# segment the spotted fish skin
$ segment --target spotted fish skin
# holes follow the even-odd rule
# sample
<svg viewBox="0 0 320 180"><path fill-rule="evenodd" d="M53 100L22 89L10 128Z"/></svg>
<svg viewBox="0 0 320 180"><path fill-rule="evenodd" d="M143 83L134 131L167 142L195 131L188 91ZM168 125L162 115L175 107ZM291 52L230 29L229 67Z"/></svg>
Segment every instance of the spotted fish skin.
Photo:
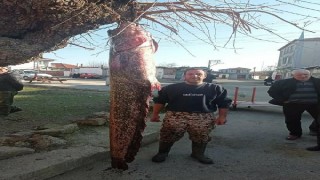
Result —
<svg viewBox="0 0 320 180"><path fill-rule="evenodd" d="M157 49L157 43L152 39L151 35L140 26L134 23L121 23L117 29L108 32L111 42L109 62L110 72L110 122L109 126L110 130L110 149L112 164L112 168L122 169L124 170L128 169L127 163L132 162L140 147L142 139L142 134L146 126L146 119L149 107L149 102L152 90L156 89L160 89L160 84L157 80L155 75L156 71L153 55Z"/></svg>

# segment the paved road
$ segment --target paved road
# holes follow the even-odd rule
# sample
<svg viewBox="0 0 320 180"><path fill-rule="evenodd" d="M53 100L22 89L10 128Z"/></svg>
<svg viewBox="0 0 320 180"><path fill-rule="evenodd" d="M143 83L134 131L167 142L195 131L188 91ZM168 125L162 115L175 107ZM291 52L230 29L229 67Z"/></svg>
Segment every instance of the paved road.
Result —
<svg viewBox="0 0 320 180"><path fill-rule="evenodd" d="M46 83L38 82L34 82L30 83L26 81L24 81L25 86L26 85L35 86L44 86L53 87L66 88L81 89L90 90L105 91L109 90L109 86L106 86L106 84L105 80L101 79L68 79L65 81L62 82L64 83L61 83L57 81L52 81L51 83L45 82Z"/></svg>
<svg viewBox="0 0 320 180"><path fill-rule="evenodd" d="M214 81L224 87L228 90L228 96L234 101L236 87L240 88L239 89L238 94L238 98L236 102L238 107L246 107L250 106L252 108L259 106L268 107L273 106L268 103L270 99L269 95L267 94L268 86L264 86L262 80L247 80L243 81L235 80L218 79ZM106 81L103 79L69 79L61 83L54 81L51 83L32 82L32 83L25 82L26 85L37 86L44 86L64 88L83 89L87 90L104 91L109 91L111 87L106 85ZM173 81L168 81L162 80L161 85L164 86L174 83ZM255 94L253 97L253 91L255 87ZM254 97L254 103L251 102Z"/></svg>
<svg viewBox="0 0 320 180"><path fill-rule="evenodd" d="M237 101L234 101L238 105L235 107L247 107L254 108L260 106L268 108L274 105L272 105L267 102L271 99L267 93L269 86L264 86L262 80L246 80L242 81L236 80L216 79L215 82L221 85L227 89L229 98L235 100L235 90L237 86L239 88ZM32 83L25 82L26 85L37 86L43 86L63 88L83 89L87 90L104 91L109 91L111 87L106 85L106 81L103 79L69 79L61 83L54 81L51 83L32 82ZM174 83L173 81L168 81L162 80L160 85L165 86ZM253 97L253 91L255 87L255 94ZM251 102L254 97L254 103Z"/></svg>
<svg viewBox="0 0 320 180"><path fill-rule="evenodd" d="M266 93L266 92L269 87L263 85L263 81L248 81L228 80L221 80L219 79L215 81L225 87L228 91L230 95L231 98L234 94L235 87L239 87L239 95L243 97L245 96L246 98L250 99L252 93L253 87L257 87L257 92L256 96L258 101L259 100L267 99L269 98ZM46 83L36 82L29 83L26 81L24 81L24 84L28 85L57 87L68 88L83 89L104 91L109 90L109 86L106 86L106 83L104 79L67 79L67 81L62 82L64 83L60 83L57 81L53 81L50 83L44 82ZM164 81L163 79L161 83L163 87L164 86L174 83L175 82L169 81Z"/></svg>
<svg viewBox="0 0 320 180"><path fill-rule="evenodd" d="M207 154L213 158L215 163L212 165L204 165L197 162L190 158L191 148L191 144L186 135L183 139L174 145L166 162L158 164L150 161L151 157L157 152L158 144L154 143L143 148L139 151L135 161L129 165L129 170L124 172L110 168L110 159L103 159L95 163L52 178L51 180L83 180L90 179L101 180L105 179L122 180L161 180L165 179L172 180L180 179L189 180L199 179L206 180L216 179L231 180L237 179L246 180L280 180L284 179L293 180L310 180L319 179L319 165L320 157L318 152L308 152L304 148L310 146L315 145L315 137L307 135L308 131L308 126L311 121L310 116L304 115L303 125L304 133L301 139L294 141L289 141L285 140L287 133L283 120L283 116L277 109L269 110L262 108L255 109L240 109L229 113L227 125L219 126L212 133L213 139L208 145Z"/></svg>

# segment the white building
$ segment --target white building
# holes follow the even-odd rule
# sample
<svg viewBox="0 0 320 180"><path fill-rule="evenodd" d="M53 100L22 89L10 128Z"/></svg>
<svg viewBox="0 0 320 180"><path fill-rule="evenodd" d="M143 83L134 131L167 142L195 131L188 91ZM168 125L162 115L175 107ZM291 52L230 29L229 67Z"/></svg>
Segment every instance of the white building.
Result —
<svg viewBox="0 0 320 180"><path fill-rule="evenodd" d="M238 68L234 68L220 69L219 72L219 78L223 79L227 79L242 80L250 79L250 70L252 70L248 68L236 67Z"/></svg>
<svg viewBox="0 0 320 180"><path fill-rule="evenodd" d="M31 62L22 64L9 66L10 70L21 69L27 69L40 70L38 71L44 70L48 70L49 64L54 61L55 61L54 59L44 58L40 58L36 60Z"/></svg>
<svg viewBox="0 0 320 180"><path fill-rule="evenodd" d="M279 76L282 76L278 78L286 78L291 77L291 71L294 69L305 68L319 66L320 64L320 38L308 38L304 39L304 33L302 33L299 39L294 40L290 42L284 46L279 49L280 53L278 61L277 71Z"/></svg>

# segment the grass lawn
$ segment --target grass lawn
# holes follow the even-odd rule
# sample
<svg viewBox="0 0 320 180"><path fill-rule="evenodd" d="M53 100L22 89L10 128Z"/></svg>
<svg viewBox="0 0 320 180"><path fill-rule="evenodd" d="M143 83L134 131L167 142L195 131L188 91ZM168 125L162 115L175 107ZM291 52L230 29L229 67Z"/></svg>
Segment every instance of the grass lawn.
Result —
<svg viewBox="0 0 320 180"><path fill-rule="evenodd" d="M101 92L85 90L65 89L52 88L32 87L25 86L23 90L16 95L14 99L14 105L21 107L23 111L11 114L0 121L0 126L7 130L4 131L17 131L47 124L67 124L74 120L81 119L96 112L108 111L109 107L109 92Z"/></svg>

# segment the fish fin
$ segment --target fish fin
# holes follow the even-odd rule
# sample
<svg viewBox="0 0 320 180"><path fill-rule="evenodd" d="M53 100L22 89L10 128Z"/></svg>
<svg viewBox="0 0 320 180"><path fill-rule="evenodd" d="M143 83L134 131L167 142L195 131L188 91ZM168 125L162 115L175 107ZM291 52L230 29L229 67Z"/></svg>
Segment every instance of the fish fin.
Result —
<svg viewBox="0 0 320 180"><path fill-rule="evenodd" d="M155 49L154 51L155 53L158 49L158 43L153 39L152 38L153 45Z"/></svg>
<svg viewBox="0 0 320 180"><path fill-rule="evenodd" d="M132 139L132 141L129 146L128 149L126 156L125 155L126 162L131 162L135 159L134 158L139 150L139 149L141 146L142 138L143 138L142 134L146 126L144 119L137 127Z"/></svg>

